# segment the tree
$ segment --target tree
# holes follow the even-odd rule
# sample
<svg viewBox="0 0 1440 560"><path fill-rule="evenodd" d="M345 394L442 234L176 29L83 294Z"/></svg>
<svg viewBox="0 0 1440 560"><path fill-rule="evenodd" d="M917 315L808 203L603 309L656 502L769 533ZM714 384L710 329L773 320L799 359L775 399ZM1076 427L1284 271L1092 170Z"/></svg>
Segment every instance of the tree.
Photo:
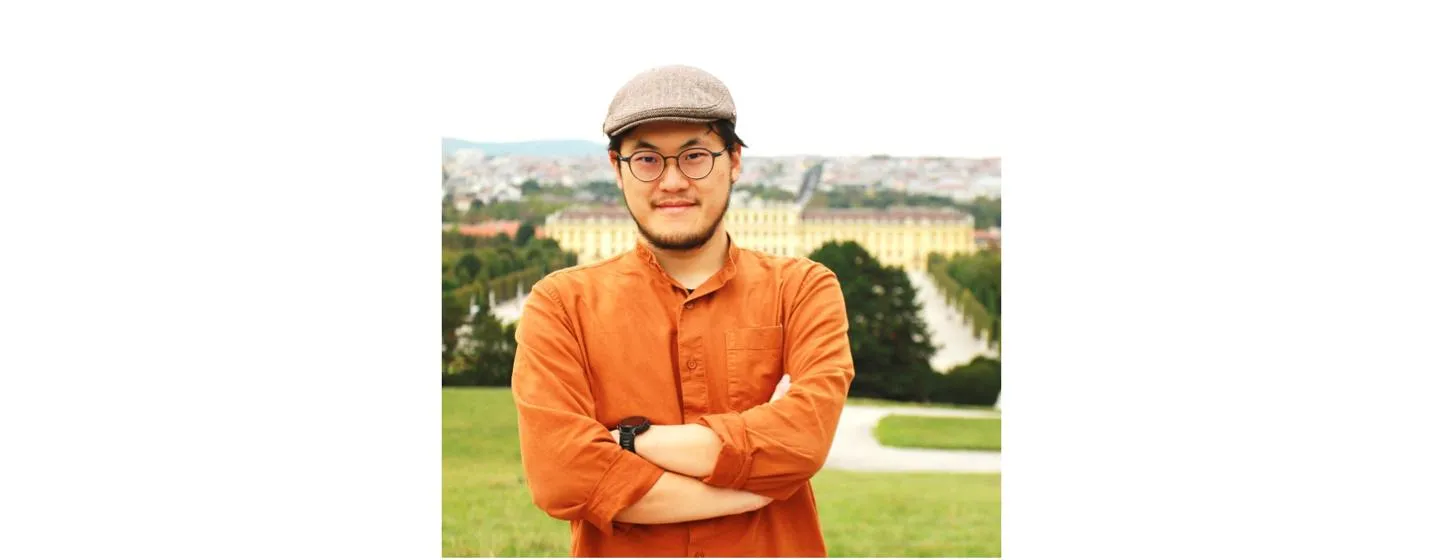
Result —
<svg viewBox="0 0 1440 560"><path fill-rule="evenodd" d="M928 271L948 303L959 311L971 322L977 337L987 332L990 341L999 342L1000 338L999 330L1001 310L1001 259L999 251L987 250L972 254L958 254L948 259L932 252L928 260Z"/></svg>
<svg viewBox="0 0 1440 560"><path fill-rule="evenodd" d="M534 237L535 227L530 222L526 222L517 229L516 235L514 241L517 246L524 246Z"/></svg>
<svg viewBox="0 0 1440 560"><path fill-rule="evenodd" d="M787 202L792 202L796 200L796 194L776 186L772 186L764 184L741 186L734 187L737 192L747 192L758 199Z"/></svg>
<svg viewBox="0 0 1440 560"><path fill-rule="evenodd" d="M988 229L992 227L1001 227L1001 200L997 198L990 198L982 196L960 206L975 218L975 228L980 229Z"/></svg>
<svg viewBox="0 0 1440 560"><path fill-rule="evenodd" d="M477 241L477 237L461 233L458 229L458 224L451 223L449 228L442 230L442 249L472 249L476 247Z"/></svg>
<svg viewBox="0 0 1440 560"><path fill-rule="evenodd" d="M945 375L939 376L932 397L934 401L956 404L970 405L993 406L998 399L1001 389L1001 362L981 356L973 359L971 363L953 367Z"/></svg>
<svg viewBox="0 0 1440 560"><path fill-rule="evenodd" d="M505 236L482 238L462 235L452 229L442 232L442 385L508 385L514 342L514 327L501 325L489 312L489 298L492 291L499 300L512 298L517 289L528 288L550 271L574 265L577 259L575 253L563 251L555 240L531 238L522 246L516 246ZM479 307L478 313L470 314L471 301Z"/></svg>
<svg viewBox="0 0 1440 560"><path fill-rule="evenodd" d="M849 337L856 375L850 390L851 395L903 400L926 400L935 374L928 362L936 351L920 314L915 289L902 269L883 266L860 245L852 241L841 243L830 241L818 248L808 258L824 265L836 274L841 286L849 321Z"/></svg>
<svg viewBox="0 0 1440 560"><path fill-rule="evenodd" d="M457 261L455 265L456 276L462 284L466 284L477 278L485 267L485 262L474 252L465 252Z"/></svg>
<svg viewBox="0 0 1440 560"><path fill-rule="evenodd" d="M442 376L442 386L509 386L515 353L515 324L503 325L486 310L475 314L467 323L469 332L462 337L449 363L450 367Z"/></svg>
<svg viewBox="0 0 1440 560"><path fill-rule="evenodd" d="M447 290L442 284L442 364L449 364L457 344L457 337L456 330L466 321L469 308L468 300L464 301L452 290Z"/></svg>
<svg viewBox="0 0 1440 560"><path fill-rule="evenodd" d="M584 194L588 198L598 202L613 202L618 203L621 197L621 192L614 181L591 181L584 184L578 191Z"/></svg>
<svg viewBox="0 0 1440 560"><path fill-rule="evenodd" d="M948 263L947 272L961 287L969 290L991 315L998 317L1001 313L1001 255L996 251L988 250L966 255L957 255Z"/></svg>
<svg viewBox="0 0 1440 560"><path fill-rule="evenodd" d="M877 185L838 185L829 192L820 192L811 197L809 208L862 208L885 209L893 207L910 207L955 208L969 211L970 207L959 203L949 197L934 194L910 193L892 189L882 188ZM998 202L995 210L998 216Z"/></svg>

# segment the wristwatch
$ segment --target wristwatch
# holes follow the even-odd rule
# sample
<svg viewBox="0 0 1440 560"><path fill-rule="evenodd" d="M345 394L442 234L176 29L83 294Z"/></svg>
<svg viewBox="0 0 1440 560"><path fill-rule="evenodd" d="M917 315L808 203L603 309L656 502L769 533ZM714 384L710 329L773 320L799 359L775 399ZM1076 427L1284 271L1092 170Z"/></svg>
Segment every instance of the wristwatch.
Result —
<svg viewBox="0 0 1440 560"><path fill-rule="evenodd" d="M643 433L649 429L651 425L648 419L642 416L633 416L621 420L617 427L619 431L619 440L621 447L633 453L636 453L634 442L636 436Z"/></svg>

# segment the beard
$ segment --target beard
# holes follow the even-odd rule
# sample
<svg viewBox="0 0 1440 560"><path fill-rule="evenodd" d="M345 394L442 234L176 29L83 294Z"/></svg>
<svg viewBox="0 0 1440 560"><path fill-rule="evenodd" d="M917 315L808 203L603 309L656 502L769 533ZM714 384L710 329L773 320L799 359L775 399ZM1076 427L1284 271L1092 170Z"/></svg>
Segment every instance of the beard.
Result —
<svg viewBox="0 0 1440 560"><path fill-rule="evenodd" d="M688 234L682 232L669 235L660 235L647 229L635 216L626 198L622 196L622 200L641 234L650 244L659 249L670 251L688 251L702 246L712 238L728 210L730 192L727 191L722 210L716 218L707 226L696 232ZM733 189L734 182L730 185Z"/></svg>

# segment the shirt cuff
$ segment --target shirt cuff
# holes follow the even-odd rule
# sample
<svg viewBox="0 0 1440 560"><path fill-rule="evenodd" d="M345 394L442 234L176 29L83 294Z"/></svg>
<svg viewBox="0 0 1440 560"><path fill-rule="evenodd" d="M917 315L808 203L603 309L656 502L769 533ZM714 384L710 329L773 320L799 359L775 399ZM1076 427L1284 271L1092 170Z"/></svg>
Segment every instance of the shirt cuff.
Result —
<svg viewBox="0 0 1440 560"><path fill-rule="evenodd" d="M722 445L711 475L701 481L712 486L735 489L741 489L748 483L753 463L753 450L748 438L748 433L743 419L738 411L719 414L705 415L698 418L697 423L711 429L720 438Z"/></svg>
<svg viewBox="0 0 1440 560"><path fill-rule="evenodd" d="M643 498L658 481L665 471L633 453L617 447L618 456L602 476L597 484L585 509L584 518L607 536L614 536L614 517L621 511L633 505Z"/></svg>

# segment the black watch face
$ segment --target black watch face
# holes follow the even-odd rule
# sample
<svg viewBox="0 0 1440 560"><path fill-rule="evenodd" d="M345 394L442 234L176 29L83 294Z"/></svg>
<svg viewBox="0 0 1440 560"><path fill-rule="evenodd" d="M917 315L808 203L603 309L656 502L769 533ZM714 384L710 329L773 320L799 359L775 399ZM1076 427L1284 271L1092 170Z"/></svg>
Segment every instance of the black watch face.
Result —
<svg viewBox="0 0 1440 560"><path fill-rule="evenodd" d="M647 422L646 418L639 416L632 416L619 421L618 426L621 427L638 427L643 425Z"/></svg>

